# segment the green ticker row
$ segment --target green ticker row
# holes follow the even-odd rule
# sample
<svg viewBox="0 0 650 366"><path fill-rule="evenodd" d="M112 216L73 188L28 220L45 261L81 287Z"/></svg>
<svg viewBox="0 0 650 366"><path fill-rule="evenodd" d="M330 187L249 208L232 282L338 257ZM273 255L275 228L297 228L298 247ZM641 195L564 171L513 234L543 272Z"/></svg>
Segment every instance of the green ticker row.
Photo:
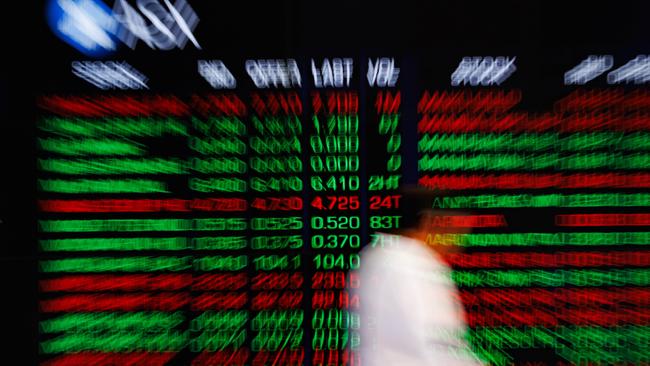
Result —
<svg viewBox="0 0 650 366"><path fill-rule="evenodd" d="M64 334L52 339L40 343L41 353L48 354L52 353L90 351L111 352L152 351L181 351L187 347L191 352L212 351L241 348L245 343L248 332L244 329L225 330L203 332L198 335L192 335L190 331L170 331L155 333L133 332L79 333ZM252 352L267 351L277 351L285 349L298 349L303 346L304 333L303 329L293 329L288 331L261 331L253 336L251 340L251 348ZM359 348L360 340L358 332L332 330L325 332L317 330L312 342L312 349L344 350L348 346L353 349Z"/></svg>
<svg viewBox="0 0 650 366"><path fill-rule="evenodd" d="M470 330L468 335L471 343L480 350L479 354L492 360L491 353L502 354L497 351L515 348L550 348L570 361L580 364L577 360L597 362L618 361L635 362L647 362L649 358L645 350L650 339L650 329L646 326L629 325L608 328L588 326L562 326L554 328L535 327L531 328L478 328ZM150 334L139 332L114 332L102 334L81 333L64 335L41 343L41 353L73 352L86 350L99 351L116 351L121 352L138 350L163 351L179 351L189 346L191 351L229 349L241 347L246 337L246 330L230 330L215 332L205 332L196 337L190 337L190 332L165 332ZM302 339L302 332L262 332L253 339L253 350L265 349L270 350L299 346ZM339 334L336 338L344 343L335 345L337 350L348 344L352 346L359 341L349 340ZM315 349L328 347L327 343L313 345ZM481 348L489 345L490 349Z"/></svg>
<svg viewBox="0 0 650 366"><path fill-rule="evenodd" d="M594 364L647 364L650 360L650 356L647 352L647 346L650 342L650 326L625 325L613 327L585 326L563 326L550 328L542 327L518 328L511 327L481 328L470 329L468 333L469 340L484 361L488 361L493 365L509 365L513 362L507 354L507 349L550 349L566 360L575 365Z"/></svg>
<svg viewBox="0 0 650 366"><path fill-rule="evenodd" d="M58 135L72 137L136 136L153 137L158 137L166 135L189 136L189 128L193 128L197 134L203 134L212 136L245 135L247 131L246 125L237 117L227 116L229 117L213 117L202 120L194 117L191 118L191 124L175 118L107 118L95 119L73 118L44 118L38 126L41 131ZM260 119L254 115L251 119L251 125L258 133L268 135L294 135L301 134L303 124L297 116L278 117L270 116ZM331 116L321 123L314 122L318 128L322 124L325 131L342 133L347 132L355 132L349 126L358 128L358 117L354 118L347 116Z"/></svg>
<svg viewBox="0 0 650 366"><path fill-rule="evenodd" d="M612 347L616 345L628 345L645 346L650 344L650 327L637 325L623 325L613 327L591 326L530 327L519 328L515 327L477 327L468 331L468 337L470 341L484 344L488 344L500 349L517 348L539 348L544 347L561 348L568 343L573 345L588 344L594 347Z"/></svg>
<svg viewBox="0 0 650 366"><path fill-rule="evenodd" d="M553 169L558 170L617 169L648 169L650 165L650 154L644 153L623 154L619 153L588 153L574 154L565 156L557 153L541 154L497 154L481 153L477 154L470 153L466 154L426 154L418 160L418 171L457 171L480 170L494 171L517 170L532 170Z"/></svg>
<svg viewBox="0 0 650 366"><path fill-rule="evenodd" d="M650 245L650 232L606 232L536 233L523 233L473 234L430 234L425 240L430 244L457 245L468 247L532 246L558 246L571 245L582 246L631 245ZM245 236L214 236L210 237L186 238L181 237L153 238L142 237L136 238L73 238L41 240L40 244L43 251L128 251L151 250L232 250L243 249L247 247L247 240ZM252 238L252 242L263 241L271 241L277 245L259 247L268 249L279 248L298 248L302 246L300 236L290 235L281 235L277 236L256 236ZM381 242L374 242L369 245L382 246Z"/></svg>
<svg viewBox="0 0 650 366"><path fill-rule="evenodd" d="M452 277L458 286L465 287L525 287L536 286L559 287L568 285L581 286L648 286L650 282L650 267L639 269L590 269L526 270L497 270L453 271ZM71 272L76 273L103 272L149 272L164 271L175 272L192 270L201 271L240 271L248 267L248 256L214 256L195 258L190 256L178 257L167 256L161 257L132 257L120 258L104 257L74 258L40 261L39 266L41 271L47 273Z"/></svg>
<svg viewBox="0 0 650 366"><path fill-rule="evenodd" d="M148 332L156 332L174 328L182 324L186 319L185 313L181 312L140 311L142 312L100 312L72 313L66 314L40 322L40 333L81 332L92 332L134 330ZM224 310L222 311L205 311L190 321L190 330L194 331L211 330L236 329L246 326L249 319L249 312L245 310ZM303 325L304 311L297 309L287 310L262 310L255 314L250 323L251 329L255 331L279 329L284 331L299 328ZM322 323L333 323L332 316L326 319L321 319L315 315L311 325L318 325ZM348 313L347 317L354 316L345 310L330 309L330 312L343 313Z"/></svg>
<svg viewBox="0 0 650 366"><path fill-rule="evenodd" d="M559 233L539 233L532 232L528 233L511 233L489 234L431 234L426 237L426 242L430 244L457 245L468 247L489 247L512 246L560 246L571 245L582 246L631 245L650 245L650 232L581 232Z"/></svg>
<svg viewBox="0 0 650 366"><path fill-rule="evenodd" d="M459 287L529 287L533 286L548 287L577 286L650 286L650 268L642 269L626 269L588 270L581 269L571 270L489 270L467 271L452 271L452 278Z"/></svg>
<svg viewBox="0 0 650 366"><path fill-rule="evenodd" d="M218 270L223 271L240 271L248 266L248 256L240 256L211 256L196 258L189 256L178 257L172 256L150 256L128 257L122 258L104 257L73 258L45 260L39 262L40 271L47 273L67 272L71 273L102 272L155 272L160 271L175 272L191 270L202 271Z"/></svg>
<svg viewBox="0 0 650 366"><path fill-rule="evenodd" d="M77 333L65 334L49 340L41 342L39 346L41 353L48 354L66 352L94 351L111 352L148 351L179 351L187 347L190 340L190 331L167 331L149 334L142 332L125 331L123 332L97 333Z"/></svg>
<svg viewBox="0 0 650 366"><path fill-rule="evenodd" d="M426 154L418 160L418 171L457 171L486 170L490 171L555 169L560 170L612 169L647 169L650 165L650 154L592 153L563 156L557 153L543 154L484 154ZM219 157L217 158L194 158L185 160L176 158L165 159L161 158L108 158L86 159L39 159L39 167L43 172L71 175L167 174L179 175L194 172L209 174L244 174L249 170L245 161L236 157ZM303 171L302 160L295 156L281 158L269 157L250 159L251 170L260 173L298 173ZM358 156L327 156L326 161L319 157L311 157L311 168L317 172L358 172ZM356 165L349 161L356 159Z"/></svg>
<svg viewBox="0 0 650 366"><path fill-rule="evenodd" d="M607 149L611 151L650 151L650 134L645 132L629 133L605 132L594 132L592 133L580 133L561 135L557 133L525 134L514 134L510 133L496 134L479 134L475 133L465 134L427 134L421 137L418 143L418 151L422 153L433 152L488 152L523 151L530 152L553 151L585 151L600 149Z"/></svg>
<svg viewBox="0 0 650 366"><path fill-rule="evenodd" d="M221 236L217 237L205 237L191 238L177 237L155 238L74 238L43 240L40 241L40 246L43 251L65 251L69 252L86 251L135 251L158 250L172 251L179 250L234 250L243 249L248 246L248 242L245 236ZM279 241L283 239L288 240L287 236L270 236L269 239Z"/></svg>
<svg viewBox="0 0 650 366"><path fill-rule="evenodd" d="M90 119L68 118L46 118L38 126L40 130L62 136L77 136L94 137L117 136L125 137L129 136L150 137L160 137L165 135L188 136L188 131L187 125L180 120L172 118L157 119L147 118L107 118L94 120Z"/></svg>
<svg viewBox="0 0 650 366"><path fill-rule="evenodd" d="M72 313L66 314L40 322L39 326L41 333L47 333L68 332L72 331L79 332L96 332L110 330L114 331L121 330L130 330L150 332L161 331L173 328L183 323L185 317L182 312L127 312L123 313L111 312L94 312L90 313Z"/></svg>
<svg viewBox="0 0 650 366"><path fill-rule="evenodd" d="M232 231L242 231L247 229L248 226L246 218L218 218L190 219L107 219L85 220L39 220L39 227L42 232L129 232L158 231L219 231L223 230Z"/></svg>
<svg viewBox="0 0 650 366"><path fill-rule="evenodd" d="M90 193L170 193L165 182L147 179L42 179L37 181L39 189L44 192L57 193L87 194Z"/></svg>
<svg viewBox="0 0 650 366"><path fill-rule="evenodd" d="M531 208L554 207L645 207L650 206L650 194L646 193L608 193L586 194L561 194L544 194L536 195L526 194L498 195L492 194L460 196L451 196L436 198L433 204L433 208L451 209L460 208Z"/></svg>
<svg viewBox="0 0 650 366"><path fill-rule="evenodd" d="M249 165L242 159L235 157L220 157L181 159L137 158L59 159L39 159L39 166L44 172L72 175L84 175L88 174L99 175L138 174L187 174L191 172L210 174L245 174L250 164L250 170L257 173L298 173L303 171L302 161L299 156L271 157L254 157L249 160ZM321 158L312 157L312 165L316 167L315 171L358 171L358 157L350 156L327 156L326 166ZM356 168L343 168L341 162L344 158L346 163L353 158L357 159Z"/></svg>
<svg viewBox="0 0 650 366"><path fill-rule="evenodd" d="M80 155L144 155L147 148L143 144L123 139L101 139L93 138L80 140L80 139L47 138L49 139L38 139L39 148L47 152L73 156Z"/></svg>
<svg viewBox="0 0 650 366"><path fill-rule="evenodd" d="M176 158L167 159L159 158L148 158L150 159L136 158L131 159L125 158L102 158L100 159L41 159L38 161L39 167L44 172L74 175L93 174L182 174L188 173L187 164Z"/></svg>
<svg viewBox="0 0 650 366"><path fill-rule="evenodd" d="M75 156L92 155L113 155L117 156L132 155L144 155L146 148L144 144L118 137L108 138L84 138L74 137L72 138L42 138L38 139L39 148L44 151L65 155ZM240 139L235 137L207 138L190 137L189 148L200 153L213 155L228 154L241 155L246 153L246 144ZM272 137L268 138L253 137L250 141L252 150L259 153L268 153L301 152L300 142L296 137L280 139Z"/></svg>

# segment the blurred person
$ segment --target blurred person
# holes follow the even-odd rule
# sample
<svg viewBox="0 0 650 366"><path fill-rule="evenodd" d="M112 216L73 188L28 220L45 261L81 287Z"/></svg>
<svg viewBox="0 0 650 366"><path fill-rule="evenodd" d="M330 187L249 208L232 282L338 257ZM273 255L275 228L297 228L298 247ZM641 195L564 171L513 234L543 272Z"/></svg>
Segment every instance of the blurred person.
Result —
<svg viewBox="0 0 650 366"><path fill-rule="evenodd" d="M449 212L433 211L432 206L437 194L426 189L409 188L403 189L400 203L402 216L399 229L389 232L378 232L373 242L361 251L361 266L358 272L361 287L350 290L359 295L360 329L361 336L359 349L362 366L457 365L482 365L481 361L472 353L465 339L466 327L462 305L458 299L457 290L451 279L451 270L444 260L446 254L460 249L454 245L427 242L427 237L444 232L463 233L466 229L442 227L435 216L451 214Z"/></svg>

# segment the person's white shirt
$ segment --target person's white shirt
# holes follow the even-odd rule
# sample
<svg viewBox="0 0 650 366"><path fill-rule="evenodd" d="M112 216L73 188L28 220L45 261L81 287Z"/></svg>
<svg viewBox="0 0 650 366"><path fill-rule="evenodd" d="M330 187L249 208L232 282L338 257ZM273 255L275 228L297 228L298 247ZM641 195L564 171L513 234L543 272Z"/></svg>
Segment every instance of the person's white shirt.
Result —
<svg viewBox="0 0 650 366"><path fill-rule="evenodd" d="M351 289L359 295L360 337L359 351L362 366L419 365L482 365L470 350L465 340L466 326L463 309L456 295L457 291L450 277L451 270L435 252L414 239L406 237L379 233L375 241L361 251L361 267L358 272L360 283L359 289Z"/></svg>

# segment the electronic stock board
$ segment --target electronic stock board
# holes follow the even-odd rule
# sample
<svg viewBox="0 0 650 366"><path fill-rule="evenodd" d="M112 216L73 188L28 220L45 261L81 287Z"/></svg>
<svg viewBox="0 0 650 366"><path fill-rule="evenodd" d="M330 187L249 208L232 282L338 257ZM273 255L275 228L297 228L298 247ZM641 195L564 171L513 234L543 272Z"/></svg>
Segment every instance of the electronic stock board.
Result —
<svg viewBox="0 0 650 366"><path fill-rule="evenodd" d="M35 9L35 44L21 43L36 56L29 56L30 77L11 76L20 86L6 92L26 97L12 108L6 146L21 145L6 153L19 175L7 201L22 206L2 221L5 226L21 220L16 229L7 229L7 253L24 259L5 262L27 274L14 285L30 321L31 345L21 347L27 360L49 365L360 365L358 300L350 290L363 285L354 274L364 264L358 253L366 245L387 246L374 233L400 228L400 187L414 184L446 192L432 207L450 213L439 218L441 224L470 228L467 234L432 234L427 241L458 244L466 250L448 258L467 314L470 343L479 357L493 365L644 364L649 363L650 199L650 58L640 25L643 6L597 12L579 7L547 9L542 3L512 4L501 11L484 6L432 5L292 4L231 4L235 10L197 1L72 1L50 1Z"/></svg>

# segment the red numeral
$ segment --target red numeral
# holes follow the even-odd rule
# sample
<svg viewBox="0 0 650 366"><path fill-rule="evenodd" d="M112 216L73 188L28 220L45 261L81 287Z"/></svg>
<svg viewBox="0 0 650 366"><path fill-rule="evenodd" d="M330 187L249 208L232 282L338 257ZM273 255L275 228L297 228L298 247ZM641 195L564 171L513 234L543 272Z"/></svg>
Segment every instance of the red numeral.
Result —
<svg viewBox="0 0 650 366"><path fill-rule="evenodd" d="M373 210L399 208L399 202L402 195L392 195L384 197L378 196L371 196L369 202L370 200L370 209Z"/></svg>

